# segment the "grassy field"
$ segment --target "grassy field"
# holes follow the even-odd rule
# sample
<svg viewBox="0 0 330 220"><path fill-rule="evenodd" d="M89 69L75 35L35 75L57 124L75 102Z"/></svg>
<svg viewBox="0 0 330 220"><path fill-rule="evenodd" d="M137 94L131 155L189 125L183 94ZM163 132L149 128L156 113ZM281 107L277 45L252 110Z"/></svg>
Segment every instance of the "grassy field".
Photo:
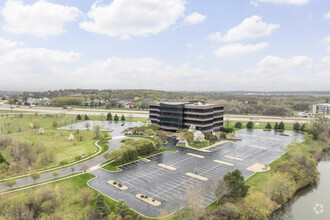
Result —
<svg viewBox="0 0 330 220"><path fill-rule="evenodd" d="M134 117L130 119L129 120L126 116L126 120L122 122L136 122L140 121L144 123L146 123L147 122L147 118L141 117ZM89 119L92 120L104 120L106 119L101 117L103 116L98 115L88 115ZM120 117L121 119L121 114L118 114L119 120L121 123ZM113 118L115 114L112 114L112 118Z"/></svg>
<svg viewBox="0 0 330 220"><path fill-rule="evenodd" d="M45 148L51 150L54 154L54 161L43 168L51 167L70 162L75 161L77 157L83 155L88 156L96 152L98 149L94 144L93 131L80 131L62 130L58 130L54 128L53 123L56 122L57 126L74 122L75 118L75 115L67 115L63 116L57 115L57 117L54 115L23 115L21 119L19 116L0 117L0 131L6 136L11 137L18 141L28 143L34 146L38 144L42 145ZM30 124L37 121L39 122L37 128L31 128ZM69 140L69 134L73 134L74 138L73 140ZM43 128L44 133L40 135L40 128ZM8 154L4 153L4 154L8 159Z"/></svg>
<svg viewBox="0 0 330 220"><path fill-rule="evenodd" d="M229 127L234 129L235 131L238 130L247 128L246 126L247 122L240 122L242 123L242 127L240 128L235 128L235 123L239 121L230 121L228 125L228 126L227 125L226 121L224 121L224 127L225 127ZM265 129L265 128L268 123L269 122L262 122L254 121L254 129ZM292 131L293 129L293 123L284 123L285 125L285 130L289 130ZM273 129L274 128L275 122L270 122L270 123ZM256 123L259 123L259 125L256 125ZM278 125L280 122L281 121L278 121ZM302 125L301 122L300 125Z"/></svg>

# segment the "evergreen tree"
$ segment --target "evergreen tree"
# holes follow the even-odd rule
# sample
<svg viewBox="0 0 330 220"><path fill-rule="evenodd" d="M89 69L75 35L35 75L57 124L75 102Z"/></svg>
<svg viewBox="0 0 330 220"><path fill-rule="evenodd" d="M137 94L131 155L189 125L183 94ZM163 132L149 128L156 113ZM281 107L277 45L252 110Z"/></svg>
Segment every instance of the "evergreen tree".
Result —
<svg viewBox="0 0 330 220"><path fill-rule="evenodd" d="M112 121L112 114L109 112L107 115L107 119L108 121Z"/></svg>
<svg viewBox="0 0 330 220"><path fill-rule="evenodd" d="M82 118L80 114L78 114L76 118L78 120L82 120Z"/></svg>
<svg viewBox="0 0 330 220"><path fill-rule="evenodd" d="M123 114L121 117L121 121L125 121L125 116Z"/></svg>
<svg viewBox="0 0 330 220"><path fill-rule="evenodd" d="M89 118L87 114L85 114L84 119L85 120L89 120Z"/></svg>
<svg viewBox="0 0 330 220"><path fill-rule="evenodd" d="M224 179L230 189L230 196L234 198L243 197L245 197L247 194L249 187L248 185L245 185L244 178L242 175L240 170L236 169L235 171L227 173L224 177Z"/></svg>
<svg viewBox="0 0 330 220"><path fill-rule="evenodd" d="M105 204L104 200L104 196L101 194L99 194L96 199L95 207L94 210L97 215L103 218L103 217L107 216L110 212L110 211L109 207Z"/></svg>
<svg viewBox="0 0 330 220"><path fill-rule="evenodd" d="M118 114L115 114L114 119L116 121L120 120L118 119L120 118L116 115Z"/></svg>
<svg viewBox="0 0 330 220"><path fill-rule="evenodd" d="M305 131L305 122L301 127L300 129L301 131Z"/></svg>
<svg viewBox="0 0 330 220"><path fill-rule="evenodd" d="M115 211L116 214L122 216L122 217L127 215L129 212L129 206L123 201L125 200L118 200L118 203L116 204Z"/></svg>
<svg viewBox="0 0 330 220"><path fill-rule="evenodd" d="M249 121L246 126L247 126L248 129L252 129L254 125L252 121Z"/></svg>
<svg viewBox="0 0 330 220"><path fill-rule="evenodd" d="M274 126L274 128L275 130L279 129L279 126L277 122L276 122Z"/></svg>
<svg viewBox="0 0 330 220"><path fill-rule="evenodd" d="M299 123L297 123L299 122L295 123L293 128L295 131L299 131L301 129Z"/></svg>
<svg viewBox="0 0 330 220"><path fill-rule="evenodd" d="M285 125L284 125L283 121L281 121L278 127L278 129L283 130L285 129Z"/></svg>
<svg viewBox="0 0 330 220"><path fill-rule="evenodd" d="M268 122L266 126L266 129L272 129L272 127L270 123Z"/></svg>

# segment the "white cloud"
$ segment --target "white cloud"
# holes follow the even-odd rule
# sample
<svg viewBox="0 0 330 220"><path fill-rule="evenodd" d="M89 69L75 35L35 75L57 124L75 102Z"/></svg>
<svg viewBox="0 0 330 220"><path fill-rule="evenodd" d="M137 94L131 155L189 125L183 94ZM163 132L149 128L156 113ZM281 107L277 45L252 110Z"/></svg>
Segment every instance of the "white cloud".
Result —
<svg viewBox="0 0 330 220"><path fill-rule="evenodd" d="M190 43L189 42L186 46L187 48L191 48L195 46L194 45Z"/></svg>
<svg viewBox="0 0 330 220"><path fill-rule="evenodd" d="M329 64L330 64L330 57L328 56L326 56L322 58L320 62L322 63Z"/></svg>
<svg viewBox="0 0 330 220"><path fill-rule="evenodd" d="M184 23L191 25L200 24L206 19L206 16L203 15L197 12L193 12L192 14L188 15L184 18Z"/></svg>
<svg viewBox="0 0 330 220"><path fill-rule="evenodd" d="M326 37L323 39L323 41L324 43L329 44L330 44L330 35Z"/></svg>
<svg viewBox="0 0 330 220"><path fill-rule="evenodd" d="M278 4L296 5L302 5L306 4L311 0L254 0L256 1L269 3Z"/></svg>
<svg viewBox="0 0 330 220"><path fill-rule="evenodd" d="M268 24L262 21L262 17L256 15L249 18L244 19L243 22L236 26L230 29L226 34L227 35L222 36L220 32L212 33L208 38L213 40L229 42L238 41L246 39L251 39L271 35L274 30L280 27L280 25L276 24Z"/></svg>
<svg viewBox="0 0 330 220"><path fill-rule="evenodd" d="M330 52L330 35L326 37L321 41L325 44L328 45L327 49L326 50Z"/></svg>
<svg viewBox="0 0 330 220"><path fill-rule="evenodd" d="M249 69L244 72L247 74L260 75L264 75L283 74L292 73L297 71L301 69L300 68L304 69L308 69L312 67L312 63L313 59L306 56L297 56L290 58L284 58L272 56L268 55L258 62L255 69Z"/></svg>
<svg viewBox="0 0 330 220"><path fill-rule="evenodd" d="M11 41L7 40L0 37L0 51L3 51L14 48L18 43L19 42Z"/></svg>
<svg viewBox="0 0 330 220"><path fill-rule="evenodd" d="M23 1L17 0L8 0L5 4L4 8L0 11L4 18L5 23L4 28L5 30L12 33L21 34L25 33L35 35L39 37L45 37L51 35L57 35L65 32L64 25L68 22L74 21L79 17L80 13L78 9L74 7L64 6L57 4L50 3L44 0L39 0L31 5L24 5Z"/></svg>
<svg viewBox="0 0 330 220"><path fill-rule="evenodd" d="M264 49L268 46L268 43L261 43L257 44L249 44L245 45L241 44L229 44L222 47L214 51L214 52L216 56L221 58L226 57L241 57L246 55L252 53L260 51Z"/></svg>
<svg viewBox="0 0 330 220"><path fill-rule="evenodd" d="M72 52L55 51L54 50L26 48L24 50L18 49L6 55L6 57L0 55L0 65L1 73L0 88L4 90L41 90L73 88L124 89L155 89L175 91L181 90L202 91L214 91L235 90L238 88L241 90L256 90L260 91L279 90L327 90L330 77L328 69L317 71L313 68L308 68L312 59L302 56L287 59L269 56L257 64L257 68L261 68L276 69L269 74L256 74L255 71L245 74L231 70L233 69L224 70L213 68L198 68L192 67L189 63L176 66L169 65L157 59L151 57L133 58L126 58L114 57L103 60L96 60L83 66L76 63L79 54ZM330 67L326 63L324 67ZM281 69L276 67L281 65Z"/></svg>
<svg viewBox="0 0 330 220"><path fill-rule="evenodd" d="M114 0L108 5L100 5L94 4L91 9L87 14L90 20L80 23L80 28L84 29L84 30L101 34L105 34L112 37L119 37L124 35L137 36L144 36L150 34L157 34L168 29L172 25L180 18L184 16L185 6L185 0L152 0L154 1L146 0Z"/></svg>
<svg viewBox="0 0 330 220"><path fill-rule="evenodd" d="M325 14L323 16L324 19L330 19L330 11Z"/></svg>
<svg viewBox="0 0 330 220"><path fill-rule="evenodd" d="M43 48L18 48L0 55L0 70L1 68L0 77L0 88L8 90L31 90L35 91L59 88L64 85L71 85L75 82L70 81L70 76L74 70L74 66L80 57L80 54L72 51L68 52L56 50L51 50ZM79 77L76 81L79 82Z"/></svg>
<svg viewBox="0 0 330 220"><path fill-rule="evenodd" d="M212 33L206 37L206 39L216 41L221 41L222 40L222 36L220 32L219 31L217 32Z"/></svg>

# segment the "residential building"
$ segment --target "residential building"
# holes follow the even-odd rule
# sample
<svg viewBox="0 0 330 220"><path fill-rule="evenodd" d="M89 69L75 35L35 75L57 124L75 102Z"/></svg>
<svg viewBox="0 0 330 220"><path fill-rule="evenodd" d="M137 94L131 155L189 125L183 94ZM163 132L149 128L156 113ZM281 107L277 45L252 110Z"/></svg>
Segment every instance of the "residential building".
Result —
<svg viewBox="0 0 330 220"><path fill-rule="evenodd" d="M197 130L204 132L214 132L219 131L223 124L223 118L224 106L220 104L209 104L202 102L165 102L163 103L153 103L149 105L149 113L150 119L152 124L158 125L161 129L174 132L180 129L188 129L191 125L195 125Z"/></svg>

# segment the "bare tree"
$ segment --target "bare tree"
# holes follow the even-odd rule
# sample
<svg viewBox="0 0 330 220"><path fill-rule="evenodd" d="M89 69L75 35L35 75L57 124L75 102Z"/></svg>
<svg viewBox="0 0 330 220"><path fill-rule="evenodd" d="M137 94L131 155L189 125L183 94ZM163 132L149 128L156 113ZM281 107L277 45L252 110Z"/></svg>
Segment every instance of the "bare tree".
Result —
<svg viewBox="0 0 330 220"><path fill-rule="evenodd" d="M215 194L217 198L217 203L218 205L218 200L222 197L228 194L229 194L230 190L229 186L228 185L224 179L222 178L221 178L218 183L215 190Z"/></svg>
<svg viewBox="0 0 330 220"><path fill-rule="evenodd" d="M89 188L84 188L80 190L78 194L78 198L85 204L83 205L87 205L89 201L93 198L94 194L94 192Z"/></svg>
<svg viewBox="0 0 330 220"><path fill-rule="evenodd" d="M205 207L204 206L205 198L204 193L205 195L204 188L201 186L202 185L195 182L191 182L189 186L187 188L187 192L186 196L187 202L187 206L191 208L192 219L197 220L198 220L202 213Z"/></svg>
<svg viewBox="0 0 330 220"><path fill-rule="evenodd" d="M85 125L86 129L89 130L90 124L87 122Z"/></svg>

